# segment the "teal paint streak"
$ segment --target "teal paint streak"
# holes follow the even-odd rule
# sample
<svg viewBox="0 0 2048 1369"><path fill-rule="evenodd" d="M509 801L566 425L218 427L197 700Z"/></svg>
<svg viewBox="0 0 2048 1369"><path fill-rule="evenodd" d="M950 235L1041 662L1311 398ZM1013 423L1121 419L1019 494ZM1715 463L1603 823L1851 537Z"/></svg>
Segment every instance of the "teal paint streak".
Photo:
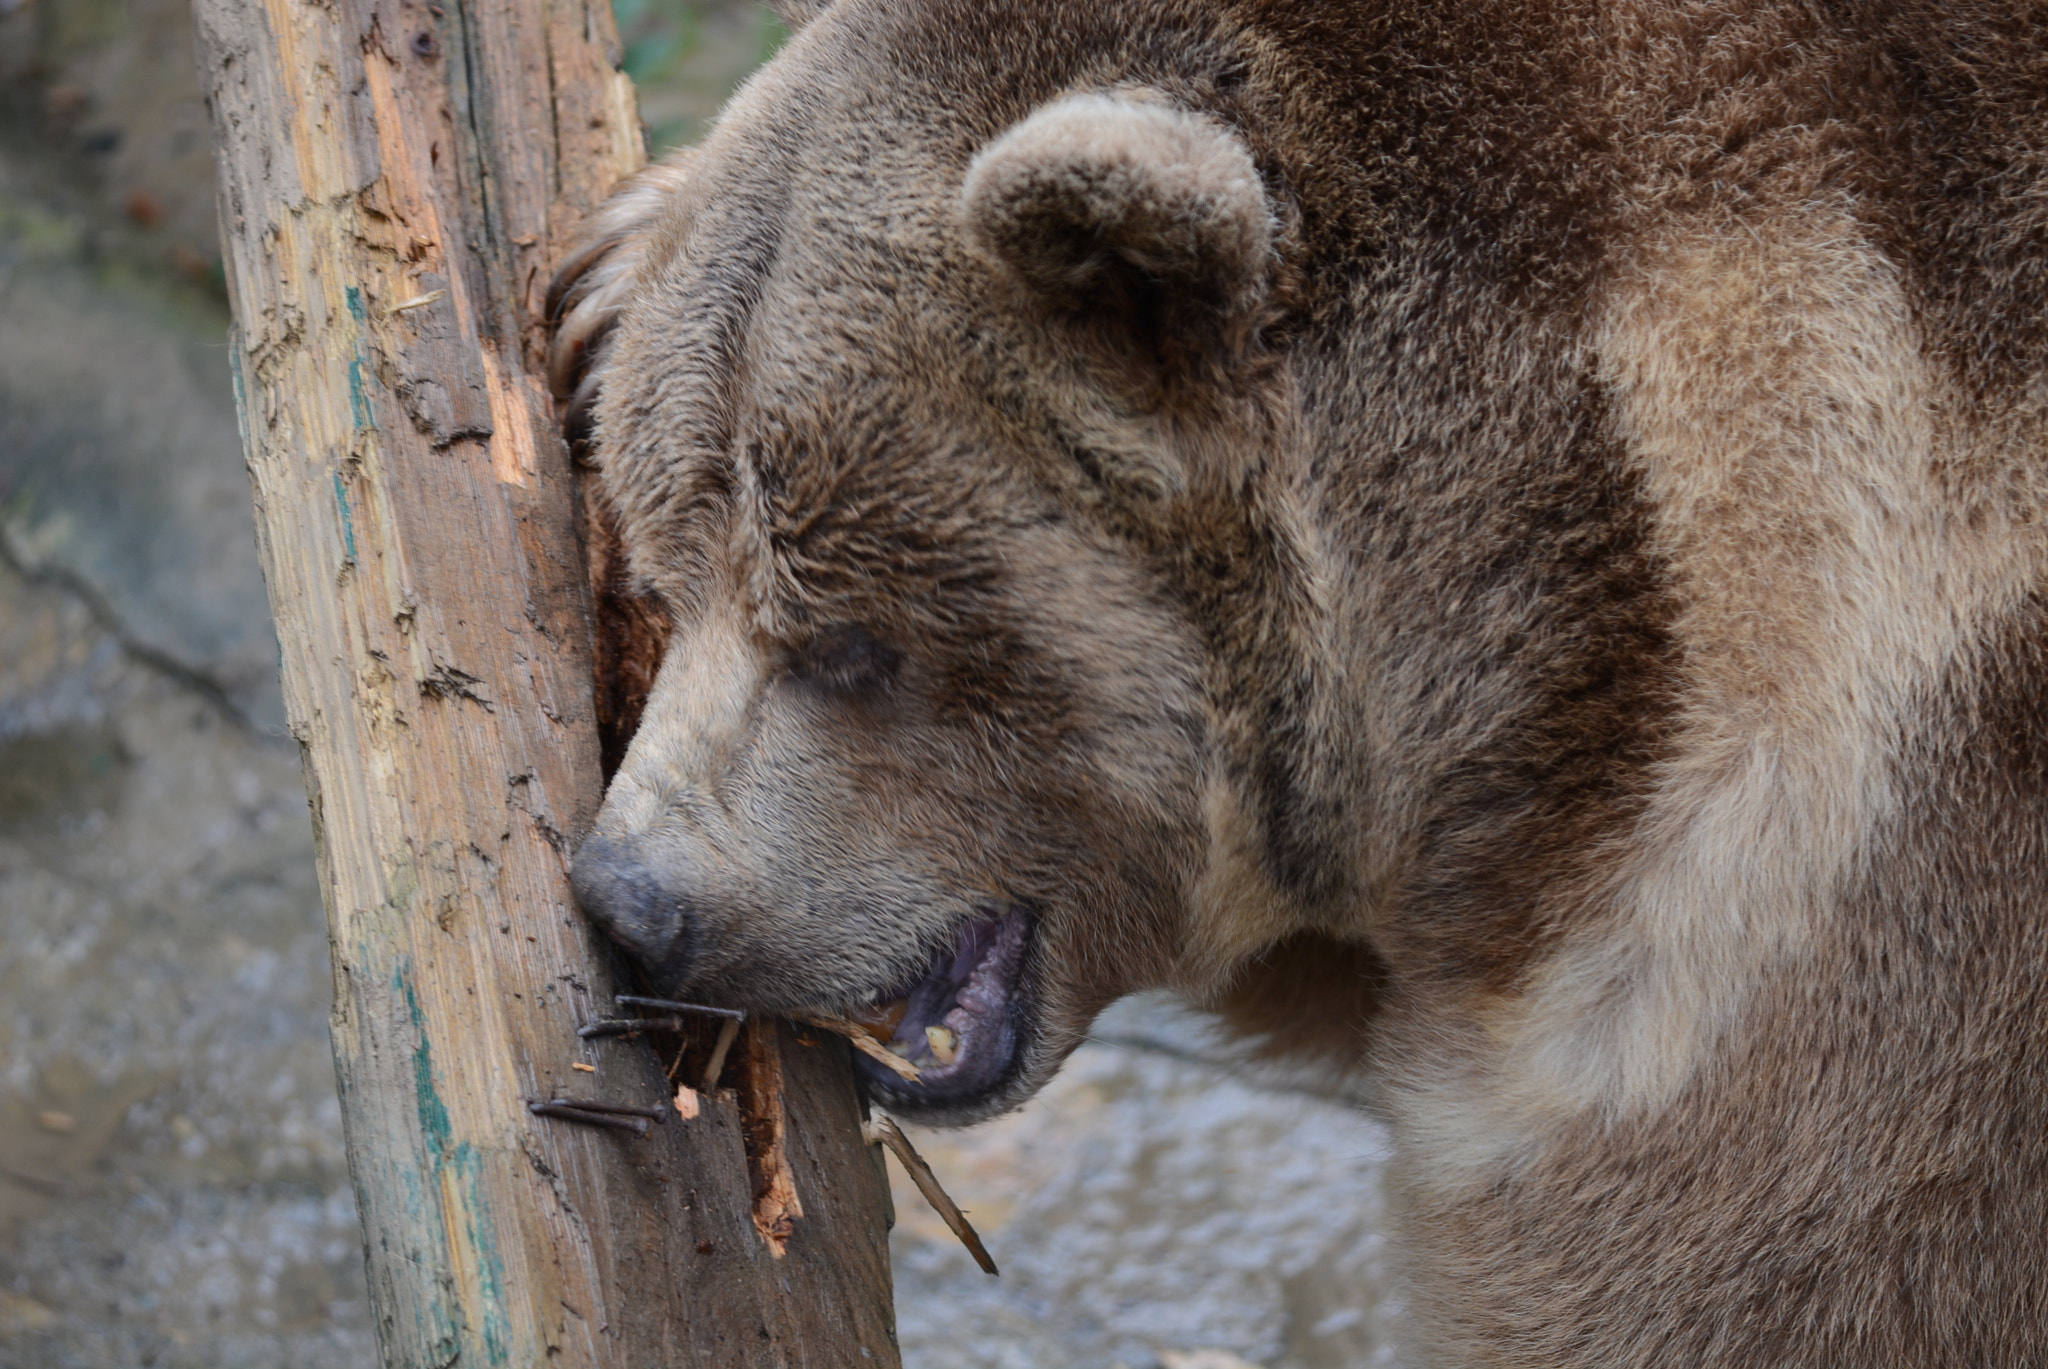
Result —
<svg viewBox="0 0 2048 1369"><path fill-rule="evenodd" d="M364 359L359 355L351 360L349 369L350 391L354 424L358 431L375 429L374 415L371 410L364 381Z"/></svg>
<svg viewBox="0 0 2048 1369"><path fill-rule="evenodd" d="M477 1274L481 1307L481 1326L487 1362L494 1366L509 1364L510 1317L504 1294L504 1266L497 1247L495 1227L475 1220L488 1206L482 1183L482 1157L467 1140L456 1147L452 1164L463 1183L469 1217L468 1228L470 1243L478 1256Z"/></svg>
<svg viewBox="0 0 2048 1369"><path fill-rule="evenodd" d="M418 1041L414 1051L414 1067L417 1107L422 1134L426 1139L437 1169L443 1164L448 1153L451 1128L447 1110L435 1087L430 1044L425 1033L424 1022L415 994L401 967L394 977L394 986L403 993Z"/></svg>
<svg viewBox="0 0 2048 1369"><path fill-rule="evenodd" d="M358 341L357 355L350 362L349 374L353 419L357 430L374 430L376 425L370 408L365 380L365 361ZM366 322L366 311L361 291L356 287L347 287L345 293L349 315L359 324Z"/></svg>
<svg viewBox="0 0 2048 1369"><path fill-rule="evenodd" d="M347 559L352 563L358 559L353 528L352 511L349 504L341 475L338 471L333 474L334 490L345 540Z"/></svg>
<svg viewBox="0 0 2048 1369"><path fill-rule="evenodd" d="M470 1246L476 1253L481 1327L487 1364L498 1366L510 1364L511 1324L506 1300L504 1263L496 1241L495 1226L479 1219L490 1209L483 1183L483 1156L469 1140L453 1144L450 1117L435 1084L431 1047L416 995L401 965L394 975L394 987L403 994L417 1041L413 1057L417 1112L436 1178L452 1170L464 1200L466 1232Z"/></svg>
<svg viewBox="0 0 2048 1369"><path fill-rule="evenodd" d="M412 1311L415 1344L427 1352L425 1363L443 1367L458 1364L464 1348L466 1320L447 1268L449 1241L442 1191L438 1178L449 1130L446 1111L433 1084L431 1050L424 1037L424 1021L408 977L409 962L402 957L392 971L391 990L404 998L419 1046L415 1050L415 1078L425 1082L415 1102L431 1153L416 1164L400 1153L391 1154L387 1184L380 1195L403 1194L396 1202L406 1216L398 1228L409 1247L398 1257L415 1267L401 1275L411 1295L399 1294L392 1306Z"/></svg>

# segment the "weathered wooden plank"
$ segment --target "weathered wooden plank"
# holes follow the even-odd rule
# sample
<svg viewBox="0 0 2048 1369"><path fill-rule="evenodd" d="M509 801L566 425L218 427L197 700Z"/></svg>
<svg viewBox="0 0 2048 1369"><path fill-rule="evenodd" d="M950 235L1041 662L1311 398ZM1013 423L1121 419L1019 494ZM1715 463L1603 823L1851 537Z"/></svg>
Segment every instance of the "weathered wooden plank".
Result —
<svg viewBox="0 0 2048 1369"><path fill-rule="evenodd" d="M570 845L594 813L601 786L587 587L573 477L539 373L542 295L567 231L639 154L637 123L605 0L197 0L202 70L212 102L245 437L292 729L301 744L330 916L337 1069L384 1356L389 1365L894 1365L885 1240L886 1187L866 1146L843 1045L766 1026L740 1051L731 1091L644 1137L531 1115L525 1101L565 1094L661 1105L673 1090L646 1038L577 1039L577 1024L609 1013L620 967L573 910L565 877ZM767 1171L792 1186L802 1214L765 1238L755 1201Z"/></svg>

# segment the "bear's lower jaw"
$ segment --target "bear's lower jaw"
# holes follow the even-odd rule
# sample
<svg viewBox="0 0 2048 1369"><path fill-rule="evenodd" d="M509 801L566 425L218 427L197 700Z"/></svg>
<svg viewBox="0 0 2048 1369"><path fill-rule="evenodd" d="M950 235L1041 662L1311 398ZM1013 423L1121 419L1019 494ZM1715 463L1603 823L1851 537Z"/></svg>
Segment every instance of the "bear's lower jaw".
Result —
<svg viewBox="0 0 2048 1369"><path fill-rule="evenodd" d="M1014 1074L1027 1025L1022 981L1034 920L1026 907L1013 904L1003 911L986 910L959 930L953 949L938 956L922 978L887 995L873 1016L891 1023L889 1048L916 1064L920 1078L907 1082L865 1056L855 1056L871 1096L910 1115L971 1105L997 1091Z"/></svg>

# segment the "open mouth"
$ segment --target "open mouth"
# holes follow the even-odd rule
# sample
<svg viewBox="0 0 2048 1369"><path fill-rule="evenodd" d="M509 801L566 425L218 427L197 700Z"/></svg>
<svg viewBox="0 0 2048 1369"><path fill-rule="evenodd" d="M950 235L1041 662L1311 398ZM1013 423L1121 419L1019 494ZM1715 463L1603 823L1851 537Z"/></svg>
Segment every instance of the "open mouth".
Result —
<svg viewBox="0 0 2048 1369"><path fill-rule="evenodd" d="M872 1093L891 1105L913 1108L970 1102L992 1092L1011 1074L1019 1054L1024 1018L1020 987L1032 926L1030 914L1014 904L1006 912L977 916L958 932L953 946L937 955L921 977L885 996L861 1018L895 1052L918 1066L919 1080L907 1082L866 1057L855 1057Z"/></svg>

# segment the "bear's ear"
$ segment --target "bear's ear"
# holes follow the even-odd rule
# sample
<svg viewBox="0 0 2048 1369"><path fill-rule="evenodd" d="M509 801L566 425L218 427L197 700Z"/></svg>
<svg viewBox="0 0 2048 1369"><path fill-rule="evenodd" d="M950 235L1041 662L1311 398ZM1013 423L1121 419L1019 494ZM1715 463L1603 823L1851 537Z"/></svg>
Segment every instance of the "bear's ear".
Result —
<svg viewBox="0 0 2048 1369"><path fill-rule="evenodd" d="M1025 285L1062 307L1089 310L1138 307L1163 312L1155 327L1242 323L1256 314L1273 278L1277 221L1249 149L1233 131L1209 117L1179 109L1143 92L1069 95L1039 109L982 149L970 166L963 190L963 211L971 242L1010 269Z"/></svg>
<svg viewBox="0 0 2048 1369"><path fill-rule="evenodd" d="M558 269L547 298L547 315L554 329L549 356L549 381L559 407L564 434L574 443L588 436L592 410L599 391L603 355L616 322L637 287L651 245L671 203L687 181L695 151L687 151L642 169L619 184L578 230L576 247Z"/></svg>

